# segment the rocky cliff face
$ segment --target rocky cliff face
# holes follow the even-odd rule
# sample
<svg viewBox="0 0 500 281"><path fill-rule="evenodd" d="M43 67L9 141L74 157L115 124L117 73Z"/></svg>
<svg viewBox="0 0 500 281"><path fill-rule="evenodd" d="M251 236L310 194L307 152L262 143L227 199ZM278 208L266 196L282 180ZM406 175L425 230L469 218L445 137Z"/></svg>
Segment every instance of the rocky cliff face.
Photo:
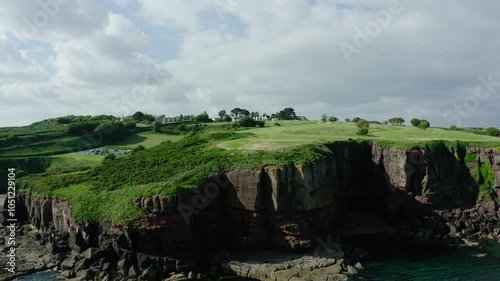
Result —
<svg viewBox="0 0 500 281"><path fill-rule="evenodd" d="M90 253L74 265L79 271L109 263L106 272L116 275L127 276L146 272L145 279L155 280L173 271L180 272L196 269L217 271L215 252L221 249L242 249L279 248L305 252L317 246L320 237L333 237L337 240L347 233L368 233L376 227L369 224L347 225L368 214L375 216L388 225L403 221L406 231L414 234L417 238L444 239L454 231L457 239L462 228L488 235L500 235L500 211L497 204L490 198L480 198L483 219L465 226L466 219L455 227L454 220L462 219L444 210L474 208L480 187L486 180L479 170L492 172L494 182L490 189L500 196L500 155L498 151L480 148L467 150L450 148L443 145L407 150L384 148L372 143L337 143L328 146L331 151L323 160L314 163L281 167L269 166L259 170L233 170L213 176L203 186L171 196L158 196L137 199L134 203L147 214L132 227L89 224L77 225L71 215L71 210L65 200L38 197L27 193L18 195L18 206L25 206L25 216L45 234L44 238L49 245L57 244L54 233L67 238L68 246L80 252L90 249ZM440 223L424 221L425 216L437 216Z"/></svg>

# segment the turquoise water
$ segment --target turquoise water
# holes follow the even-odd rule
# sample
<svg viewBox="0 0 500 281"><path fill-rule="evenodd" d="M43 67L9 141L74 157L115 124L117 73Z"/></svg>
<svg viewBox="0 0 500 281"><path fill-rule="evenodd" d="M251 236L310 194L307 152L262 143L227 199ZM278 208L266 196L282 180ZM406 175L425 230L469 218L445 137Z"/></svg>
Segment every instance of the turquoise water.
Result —
<svg viewBox="0 0 500 281"><path fill-rule="evenodd" d="M365 269L357 276L352 280L389 281L432 281L436 280L449 281L500 281L500 243L492 241L480 241L481 248L475 247L465 247L457 249L424 249L410 255L403 252L398 253L393 250L373 256L363 262Z"/></svg>
<svg viewBox="0 0 500 281"><path fill-rule="evenodd" d="M45 272L41 272L35 273L31 275L26 276L15 279L16 280L21 281L58 281L63 280L65 279L61 278L58 272L50 271L43 271Z"/></svg>

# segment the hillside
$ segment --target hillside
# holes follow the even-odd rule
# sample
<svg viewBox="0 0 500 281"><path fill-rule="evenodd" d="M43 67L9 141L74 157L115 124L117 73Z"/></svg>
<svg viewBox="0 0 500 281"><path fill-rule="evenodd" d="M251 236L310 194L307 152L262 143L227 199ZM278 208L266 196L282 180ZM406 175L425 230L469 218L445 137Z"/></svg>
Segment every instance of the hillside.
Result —
<svg viewBox="0 0 500 281"><path fill-rule="evenodd" d="M463 131L455 131L433 128L425 130L403 126L371 125L370 134L365 136L356 136L356 126L351 123L326 123L310 121L279 121L279 127L273 122L268 122L264 128L236 128L230 124L213 124L201 126L181 139L176 141L168 140L148 149L136 151L130 155L105 160L99 165L104 157L97 155L84 156L78 153L73 153L56 157L37 158L32 160L32 171L22 171L28 175L21 179L20 186L39 194L67 198L70 202L76 218L81 220L108 221L125 224L132 222L143 213L132 204L134 199L158 194L169 195L184 189L203 184L208 176L218 172L242 169L258 170L269 165L285 166L292 164L302 164L313 163L331 154L330 144L341 142L363 143L374 142L379 146L406 149L417 147L432 149L440 145L451 147L500 147L500 138ZM132 141L134 145L141 143Z"/></svg>

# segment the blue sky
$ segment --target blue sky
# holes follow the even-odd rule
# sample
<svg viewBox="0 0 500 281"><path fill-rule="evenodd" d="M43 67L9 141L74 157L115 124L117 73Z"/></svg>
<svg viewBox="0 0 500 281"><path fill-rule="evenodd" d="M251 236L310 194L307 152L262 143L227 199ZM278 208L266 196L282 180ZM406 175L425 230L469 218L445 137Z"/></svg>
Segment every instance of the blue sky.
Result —
<svg viewBox="0 0 500 281"><path fill-rule="evenodd" d="M139 110L160 115L197 114L205 110L214 118L219 110L240 107L263 113L273 113L285 107L294 107L298 114L317 120L324 113L342 118L358 116L372 120L385 120L395 116L423 118L438 126L500 126L497 110L500 106L500 70L498 64L500 24L500 2L492 0L460 1L358 0L197 0L109 0L105 1L77 0L42 0L35 3L29 0L5 0L0 7L0 101L0 126L26 125L42 119L71 114L98 114L127 115Z"/></svg>

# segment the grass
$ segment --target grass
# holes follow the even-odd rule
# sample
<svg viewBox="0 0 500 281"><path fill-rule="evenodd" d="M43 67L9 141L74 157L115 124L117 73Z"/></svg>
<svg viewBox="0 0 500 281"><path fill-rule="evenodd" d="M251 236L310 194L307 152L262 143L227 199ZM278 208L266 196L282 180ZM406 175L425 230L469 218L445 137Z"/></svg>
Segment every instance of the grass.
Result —
<svg viewBox="0 0 500 281"><path fill-rule="evenodd" d="M157 145L163 142L168 141L176 141L180 140L183 136L177 135L170 135L151 132L142 132L137 134L126 137L125 139L115 144L107 146L112 149L117 149L126 150L135 148L139 145L143 145L146 149Z"/></svg>
<svg viewBox="0 0 500 281"><path fill-rule="evenodd" d="M378 125L371 124L369 136L356 136L357 127L352 123L301 121L278 121L282 126L277 126L272 122L267 122L265 128L234 128L229 124L215 124L196 126L197 133L190 133L185 137L147 132L142 132L129 137L114 145L108 145L110 149L130 149L142 145L150 149L135 152L126 157L119 157L113 160L103 160L104 156L88 155L77 153L71 153L52 158L51 163L45 163L43 172L21 178L19 186L39 194L67 198L70 202L75 217L81 221L102 221L120 224L129 224L142 215L143 211L136 208L132 203L135 198L161 194L168 195L203 183L208 176L217 172L238 169L258 169L271 165L282 166L286 165L311 163L330 155L335 142L353 140L357 142L374 141L379 144L398 148L425 147L435 153L440 153L440 149L446 149L445 144L453 144L457 141L471 145L476 145L496 147L500 146L500 138L486 136L463 131L455 131L432 128L424 131L413 127ZM486 166L476 171L484 183L491 183L491 176ZM468 156L467 161L474 157Z"/></svg>
<svg viewBox="0 0 500 281"><path fill-rule="evenodd" d="M413 127L380 125L370 124L370 133L365 136L360 136L356 134L357 128L354 123L337 122L333 123L329 122L305 121L278 121L282 126L275 126L273 122L267 122L265 128L258 128L246 130L245 132L252 133L254 137L227 141L217 144L218 147L229 149L273 149L283 147L310 143L316 141L341 141L351 139L373 141L385 146L390 146L398 148L409 148L414 145L421 145L427 141L436 140L445 140L451 142L460 141L483 146L499 147L500 143L500 138L466 132L467 131L456 131L431 128L424 130Z"/></svg>

